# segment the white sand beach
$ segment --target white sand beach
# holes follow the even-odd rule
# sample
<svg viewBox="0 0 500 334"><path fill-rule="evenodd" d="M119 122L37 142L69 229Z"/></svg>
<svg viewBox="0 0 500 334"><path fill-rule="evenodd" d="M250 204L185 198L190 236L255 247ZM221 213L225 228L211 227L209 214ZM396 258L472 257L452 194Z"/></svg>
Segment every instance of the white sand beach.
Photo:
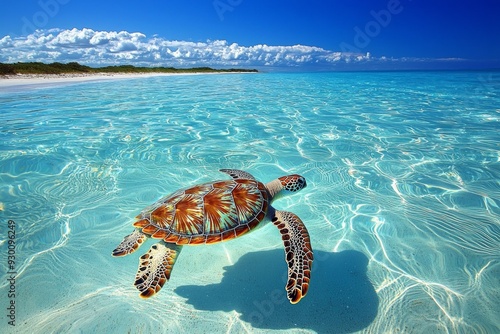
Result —
<svg viewBox="0 0 500 334"><path fill-rule="evenodd" d="M32 89L69 84L92 81L113 80L118 80L149 77L160 76L196 75L209 74L244 73L242 72L202 72L198 73L91 73L93 74L85 73L55 74L21 74L0 76L0 91L6 91Z"/></svg>

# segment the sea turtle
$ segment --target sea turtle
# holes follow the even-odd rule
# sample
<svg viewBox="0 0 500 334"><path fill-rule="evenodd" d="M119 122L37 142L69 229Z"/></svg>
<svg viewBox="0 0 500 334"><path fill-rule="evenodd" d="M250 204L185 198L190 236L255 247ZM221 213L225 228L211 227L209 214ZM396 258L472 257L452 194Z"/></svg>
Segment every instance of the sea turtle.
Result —
<svg viewBox="0 0 500 334"><path fill-rule="evenodd" d="M270 221L279 229L285 248L285 258L288 265L288 280L285 288L291 304L297 303L307 294L313 258L313 254L307 229L299 217L290 212L276 210L270 205L274 200L284 195L297 192L307 186L304 177L295 174L281 177L264 185L247 172L233 169L221 169L220 171L229 174L233 179L210 182L179 190L168 196L162 198L151 206L143 210L133 225L136 229L123 240L113 252L112 256L124 256L137 250L147 238L160 239L159 243L152 245L148 252L141 257L134 285L140 292L141 297L148 298L157 293L169 278L177 257L184 245L202 245L216 243L236 238Z"/></svg>

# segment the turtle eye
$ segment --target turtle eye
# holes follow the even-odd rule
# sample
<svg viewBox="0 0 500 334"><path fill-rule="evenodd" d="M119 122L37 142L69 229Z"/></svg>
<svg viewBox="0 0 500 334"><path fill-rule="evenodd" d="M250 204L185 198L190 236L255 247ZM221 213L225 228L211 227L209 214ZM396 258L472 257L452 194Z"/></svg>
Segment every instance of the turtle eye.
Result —
<svg viewBox="0 0 500 334"><path fill-rule="evenodd" d="M300 177L297 181L300 189L305 188L307 186L306 181L303 177Z"/></svg>

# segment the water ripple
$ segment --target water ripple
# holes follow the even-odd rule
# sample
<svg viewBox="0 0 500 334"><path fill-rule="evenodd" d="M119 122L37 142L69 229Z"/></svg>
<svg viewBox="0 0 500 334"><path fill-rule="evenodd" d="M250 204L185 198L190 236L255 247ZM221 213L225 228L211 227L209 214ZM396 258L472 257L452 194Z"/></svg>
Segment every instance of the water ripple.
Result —
<svg viewBox="0 0 500 334"><path fill-rule="evenodd" d="M395 332L492 332L500 326L497 315L500 268L500 153L498 139L500 96L494 92L483 93L475 73L333 73L327 74L281 74L167 77L79 85L0 95L0 146L0 215L18 222L19 294L32 297L20 308L23 332L120 331L219 331L273 332L276 328L263 328L247 321L253 317L233 310L200 311L173 292L181 285L206 285L220 283L223 265L232 265L248 251L281 248L281 241L272 226L265 227L240 240L206 248L188 248L178 262L173 278L155 300L140 301L131 285L138 255L114 260L109 253L131 228L132 219L142 208L182 186L228 177L216 171L221 168L244 168L266 182L284 174L301 173L307 178L308 186L302 193L276 201L276 208L296 212L308 226L315 250L329 252L356 250L368 258L367 274L379 300L376 318L362 330L366 333ZM307 299L326 314L333 309L331 304L323 304L313 278ZM263 274L258 272L251 277L241 277L243 284L231 292L236 299L242 285L248 287ZM0 235L0 248L6 249L6 237ZM0 274L6 273L6 263L0 263ZM301 328L300 332L313 332L314 328Z"/></svg>

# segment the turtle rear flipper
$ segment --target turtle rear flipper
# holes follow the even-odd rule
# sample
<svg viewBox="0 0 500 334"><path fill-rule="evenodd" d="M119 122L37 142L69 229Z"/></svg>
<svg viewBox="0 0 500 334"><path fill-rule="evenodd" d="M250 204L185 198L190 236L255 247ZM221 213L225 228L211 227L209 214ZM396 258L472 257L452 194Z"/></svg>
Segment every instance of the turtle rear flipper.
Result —
<svg viewBox="0 0 500 334"><path fill-rule="evenodd" d="M135 229L131 234L126 236L120 244L113 251L112 255L116 257L124 256L134 252L140 247L146 238L146 235L142 233L139 229Z"/></svg>
<svg viewBox="0 0 500 334"><path fill-rule="evenodd" d="M313 253L308 232L304 224L298 216L290 212L280 211L276 211L272 222L280 231L285 248L285 259L288 265L288 279L286 287L288 300L293 304L298 303L307 293L309 284L313 258Z"/></svg>
<svg viewBox="0 0 500 334"><path fill-rule="evenodd" d="M172 269L175 263L176 259L182 248L182 246L171 244L162 244L158 243L151 246L150 250L140 258L140 263L134 284L140 292L140 297L144 298L148 298L157 293L168 280L169 280Z"/></svg>
<svg viewBox="0 0 500 334"><path fill-rule="evenodd" d="M225 173L229 175L234 179L241 179L256 180L254 176L247 172L241 170L233 169L221 169L218 171Z"/></svg>

